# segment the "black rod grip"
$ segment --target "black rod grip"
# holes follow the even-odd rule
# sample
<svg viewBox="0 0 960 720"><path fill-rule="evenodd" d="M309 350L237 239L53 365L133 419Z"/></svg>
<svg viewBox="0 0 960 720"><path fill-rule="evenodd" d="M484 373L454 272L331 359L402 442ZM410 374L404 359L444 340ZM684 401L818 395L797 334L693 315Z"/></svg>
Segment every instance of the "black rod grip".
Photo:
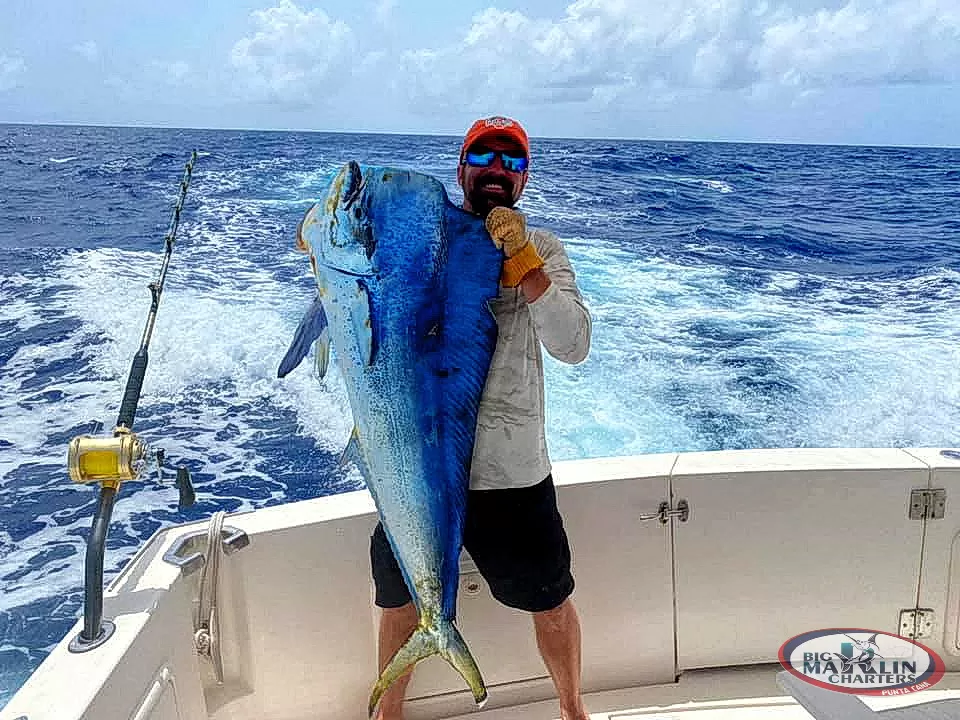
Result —
<svg viewBox="0 0 960 720"><path fill-rule="evenodd" d="M132 429L142 389L148 362L148 350L144 345L135 355L132 362L117 421L117 425Z"/></svg>

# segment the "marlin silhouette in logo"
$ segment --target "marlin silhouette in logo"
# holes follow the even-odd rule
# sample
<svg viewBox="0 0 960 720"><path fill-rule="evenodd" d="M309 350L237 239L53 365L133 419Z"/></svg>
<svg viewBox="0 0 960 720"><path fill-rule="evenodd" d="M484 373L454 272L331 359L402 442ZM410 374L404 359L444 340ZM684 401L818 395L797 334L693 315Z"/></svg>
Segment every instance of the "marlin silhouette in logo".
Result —
<svg viewBox="0 0 960 720"><path fill-rule="evenodd" d="M846 643L841 644L841 652L837 654L842 661L841 673L852 672L854 666L859 665L862 672L871 672L873 658L884 658L878 653L879 648L876 640L878 632L863 640L858 640L849 635L845 634L853 643L853 649Z"/></svg>

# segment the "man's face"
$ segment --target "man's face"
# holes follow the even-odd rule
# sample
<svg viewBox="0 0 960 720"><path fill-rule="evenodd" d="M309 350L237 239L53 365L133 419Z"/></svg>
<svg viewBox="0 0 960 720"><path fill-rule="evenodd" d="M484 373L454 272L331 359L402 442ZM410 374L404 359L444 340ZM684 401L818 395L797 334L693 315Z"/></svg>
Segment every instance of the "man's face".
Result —
<svg viewBox="0 0 960 720"><path fill-rule="evenodd" d="M490 165L483 167L475 167L463 162L458 169L458 181L464 192L464 209L485 217L492 208L498 206L513 207L520 197L526 184L528 173L527 169L520 173L510 171L503 166L501 157L497 154ZM496 153L502 152L515 157L526 157L526 152L515 141L505 138L492 137L479 140L466 149L474 153L482 153L492 151Z"/></svg>

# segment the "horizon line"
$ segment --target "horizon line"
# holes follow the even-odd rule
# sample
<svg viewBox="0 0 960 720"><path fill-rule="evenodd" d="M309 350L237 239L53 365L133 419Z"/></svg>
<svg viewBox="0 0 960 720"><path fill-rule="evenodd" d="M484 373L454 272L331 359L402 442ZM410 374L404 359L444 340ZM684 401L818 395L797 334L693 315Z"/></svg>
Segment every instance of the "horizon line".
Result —
<svg viewBox="0 0 960 720"><path fill-rule="evenodd" d="M64 121L25 122L0 120L0 126L82 127L87 128L206 131L217 132L283 133L300 134L354 135L385 135L390 136L444 138L462 138L462 133L444 132L424 132L377 130L325 130L294 128L268 128L212 127L168 125L74 122ZM749 140L670 138L611 136L530 135L531 140L594 141L645 142L670 142L712 144L777 145L796 146L888 148L893 149L934 149L951 150L960 149L960 145L939 145L821 142L794 140Z"/></svg>

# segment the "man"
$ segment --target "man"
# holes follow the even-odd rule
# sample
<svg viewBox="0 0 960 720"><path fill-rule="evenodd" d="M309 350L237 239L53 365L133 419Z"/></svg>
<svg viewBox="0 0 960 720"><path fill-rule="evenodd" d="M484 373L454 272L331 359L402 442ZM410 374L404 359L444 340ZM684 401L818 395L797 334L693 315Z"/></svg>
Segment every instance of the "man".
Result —
<svg viewBox="0 0 960 720"><path fill-rule="evenodd" d="M508 118L496 117L476 121L466 134L461 148L458 181L463 191L463 209L485 218L492 241L505 252L499 297L491 304L498 326L498 339L479 409L463 543L498 602L532 614L538 648L556 687L563 720L587 720L580 693L580 624L570 596L575 585L570 570L570 549L557 506L544 430L544 391L541 343L554 358L573 365L584 360L589 350L592 324L563 246L552 232L526 229L524 215L513 209L528 181L529 140L520 124ZM381 670L417 626L417 613L380 524L371 539L371 560L378 604L382 609L379 634L379 661ZM381 699L379 718L385 720L399 719L409 675L399 679Z"/></svg>

